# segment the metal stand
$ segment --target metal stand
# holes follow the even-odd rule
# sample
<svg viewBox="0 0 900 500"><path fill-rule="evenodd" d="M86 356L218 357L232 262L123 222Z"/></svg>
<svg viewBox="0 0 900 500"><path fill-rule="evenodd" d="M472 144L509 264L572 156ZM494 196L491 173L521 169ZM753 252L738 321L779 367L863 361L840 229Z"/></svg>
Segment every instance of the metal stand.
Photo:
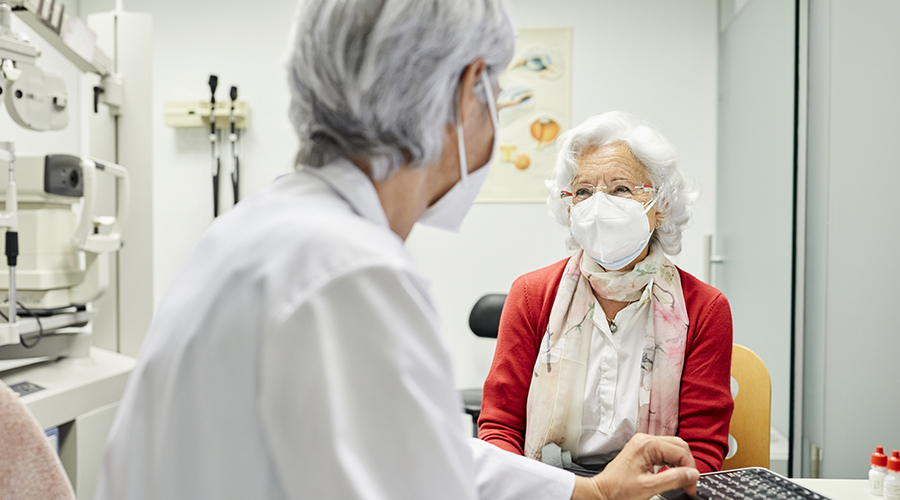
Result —
<svg viewBox="0 0 900 500"><path fill-rule="evenodd" d="M8 168L8 186L6 196L6 210L0 216L0 227L6 228L6 249L7 263L9 267L8 313L7 323L0 326L0 345L17 344L21 341L18 322L16 290L16 268L18 252L18 215L17 192L15 181L15 150L13 142L0 142L0 149L9 153Z"/></svg>

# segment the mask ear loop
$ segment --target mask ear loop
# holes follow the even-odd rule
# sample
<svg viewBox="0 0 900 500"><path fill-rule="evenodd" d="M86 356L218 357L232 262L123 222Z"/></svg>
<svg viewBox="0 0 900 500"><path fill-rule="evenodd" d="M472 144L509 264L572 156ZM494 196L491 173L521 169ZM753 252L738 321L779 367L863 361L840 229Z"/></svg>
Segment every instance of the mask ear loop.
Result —
<svg viewBox="0 0 900 500"><path fill-rule="evenodd" d="M656 202L658 199L658 195L654 196L647 206L644 211L645 216L646 215ZM651 229L651 232L657 228L658 228L662 225L661 224L657 218L656 222L655 227Z"/></svg>
<svg viewBox="0 0 900 500"><path fill-rule="evenodd" d="M655 195L645 208L643 212L646 215L656 202L658 199L658 195Z"/></svg>
<svg viewBox="0 0 900 500"><path fill-rule="evenodd" d="M458 149L461 177L461 183L463 187L467 187L469 174L468 170L463 127L460 121L461 111L461 99L462 87L460 87L456 96ZM492 151L498 140L499 129L496 106L495 106L487 68L481 73L479 83L484 89L493 129L494 135L492 146Z"/></svg>
<svg viewBox="0 0 900 500"><path fill-rule="evenodd" d="M462 87L460 86L456 96L456 108L457 116L456 118L457 124L458 148L459 160L461 175L461 183L463 187L466 187L468 183L468 169L464 137L464 132L462 124L460 120L461 114L461 99Z"/></svg>
<svg viewBox="0 0 900 500"><path fill-rule="evenodd" d="M481 75L481 83L484 88L486 98L492 124L493 132L494 136L491 147L492 149L491 158L495 153L496 148L499 141L499 116L496 107L496 101L494 97L492 86L487 67L485 68Z"/></svg>

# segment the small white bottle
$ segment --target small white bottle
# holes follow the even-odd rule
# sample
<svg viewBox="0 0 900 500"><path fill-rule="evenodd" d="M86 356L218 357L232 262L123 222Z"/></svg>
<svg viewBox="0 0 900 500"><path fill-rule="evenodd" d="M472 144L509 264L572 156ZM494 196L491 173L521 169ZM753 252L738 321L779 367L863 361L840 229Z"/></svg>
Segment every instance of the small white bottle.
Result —
<svg viewBox="0 0 900 500"><path fill-rule="evenodd" d="M885 500L900 500L900 452L894 450L891 457L887 461L887 475L884 480L883 496Z"/></svg>
<svg viewBox="0 0 900 500"><path fill-rule="evenodd" d="M886 467L888 458L883 452L883 446L876 446L876 452L871 454L871 466L868 477L869 479L869 494L880 497L883 496L883 486L884 480L887 475Z"/></svg>

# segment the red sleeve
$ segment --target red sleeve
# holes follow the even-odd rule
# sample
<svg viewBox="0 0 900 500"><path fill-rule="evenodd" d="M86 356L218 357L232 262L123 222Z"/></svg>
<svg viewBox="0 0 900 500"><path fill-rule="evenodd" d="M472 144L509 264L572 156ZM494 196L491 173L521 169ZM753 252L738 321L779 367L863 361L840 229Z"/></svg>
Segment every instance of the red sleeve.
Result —
<svg viewBox="0 0 900 500"><path fill-rule="evenodd" d="M698 469L701 473L715 471L721 468L728 446L728 431L733 408L733 401L730 390L732 347L732 317L727 300L718 290L698 282L698 286L704 288L693 296L685 293L691 324L686 349L680 394L679 436L689 444Z"/></svg>
<svg viewBox="0 0 900 500"><path fill-rule="evenodd" d="M527 399L532 375L540 344L549 319L549 315L558 284L566 263L567 259L546 268L525 275L514 281L503 308L495 352L491 368L484 384L478 437L503 449L520 455L524 453Z"/></svg>

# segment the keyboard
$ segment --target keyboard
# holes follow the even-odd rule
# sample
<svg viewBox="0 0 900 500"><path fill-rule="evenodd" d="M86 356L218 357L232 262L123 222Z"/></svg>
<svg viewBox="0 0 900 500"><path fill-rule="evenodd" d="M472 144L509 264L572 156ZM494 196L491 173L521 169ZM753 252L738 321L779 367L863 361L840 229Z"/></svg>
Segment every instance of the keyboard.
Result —
<svg viewBox="0 0 900 500"><path fill-rule="evenodd" d="M697 484L698 493L697 497L703 500L831 500L826 497L797 484L782 476L767 469L755 467L701 474ZM685 500L693 498L680 489L666 492L661 495L665 500Z"/></svg>

